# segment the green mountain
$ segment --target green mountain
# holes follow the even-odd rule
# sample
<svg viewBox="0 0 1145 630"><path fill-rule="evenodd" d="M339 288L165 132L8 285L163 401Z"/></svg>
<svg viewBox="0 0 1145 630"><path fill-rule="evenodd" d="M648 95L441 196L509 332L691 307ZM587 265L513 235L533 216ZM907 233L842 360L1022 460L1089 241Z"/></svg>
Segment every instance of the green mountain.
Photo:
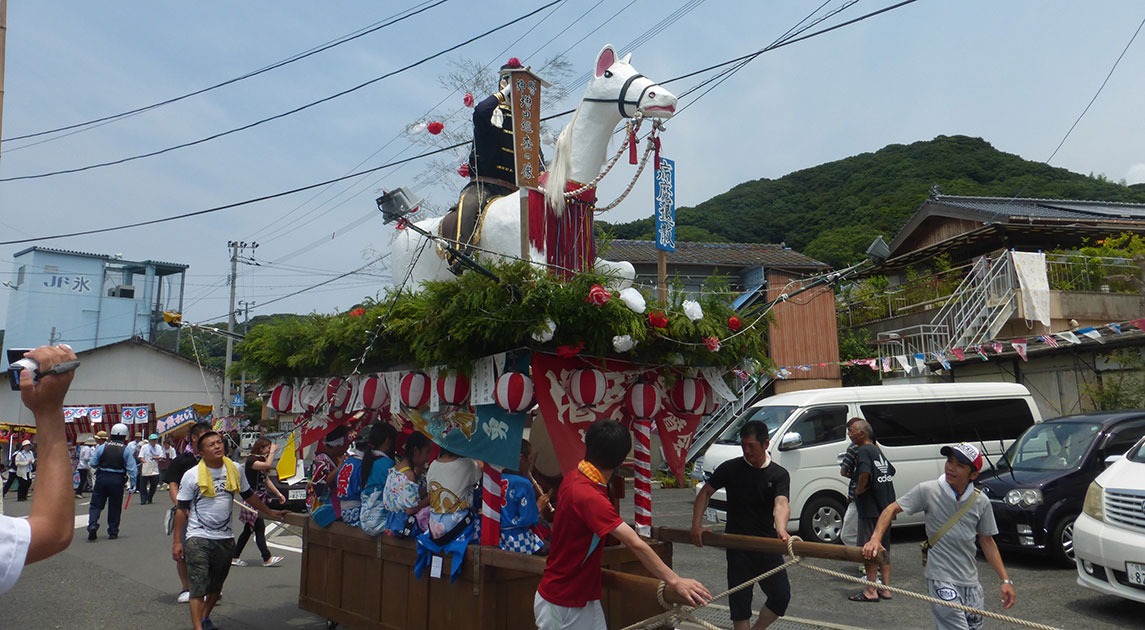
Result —
<svg viewBox="0 0 1145 630"><path fill-rule="evenodd" d="M1105 176L1082 175L999 151L983 139L963 136L938 136L933 140L904 145L889 145L873 153L865 153L791 173L781 178L747 181L697 206L677 208L677 239L684 241L721 241L783 244L839 268L861 260L868 244L880 233L889 241L937 185L942 194L952 195L1076 199L1145 203L1145 184L1130 186L1110 181ZM627 223L601 226L611 237L626 239L653 239L653 220L649 218Z"/></svg>

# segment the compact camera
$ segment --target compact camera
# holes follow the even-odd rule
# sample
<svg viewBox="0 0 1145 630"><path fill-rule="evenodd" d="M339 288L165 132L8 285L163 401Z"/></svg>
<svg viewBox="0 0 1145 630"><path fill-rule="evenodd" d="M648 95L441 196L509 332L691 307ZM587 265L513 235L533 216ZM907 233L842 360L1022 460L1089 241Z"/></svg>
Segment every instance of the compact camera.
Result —
<svg viewBox="0 0 1145 630"><path fill-rule="evenodd" d="M34 376L34 380L38 382L42 376L50 374L63 374L79 367L79 361L68 361L57 364L44 373L39 370L39 364L36 360L22 356L26 353L32 351L29 349L10 349L6 350L9 367L8 371L11 389L19 392L21 372L26 369L30 370Z"/></svg>

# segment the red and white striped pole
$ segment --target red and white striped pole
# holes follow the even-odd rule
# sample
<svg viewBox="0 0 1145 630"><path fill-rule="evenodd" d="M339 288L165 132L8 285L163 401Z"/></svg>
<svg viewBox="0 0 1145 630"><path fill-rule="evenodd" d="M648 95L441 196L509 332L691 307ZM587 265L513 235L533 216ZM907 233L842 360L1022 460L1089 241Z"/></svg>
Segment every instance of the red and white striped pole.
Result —
<svg viewBox="0 0 1145 630"><path fill-rule="evenodd" d="M484 462L483 469L481 522L481 545L499 547L500 537L500 511L504 499L502 495L501 476L502 467Z"/></svg>
<svg viewBox="0 0 1145 630"><path fill-rule="evenodd" d="M636 440L634 445L635 471L634 487L635 519L637 533L643 536L650 536L652 524L650 430L650 420L646 418L637 418L634 423Z"/></svg>

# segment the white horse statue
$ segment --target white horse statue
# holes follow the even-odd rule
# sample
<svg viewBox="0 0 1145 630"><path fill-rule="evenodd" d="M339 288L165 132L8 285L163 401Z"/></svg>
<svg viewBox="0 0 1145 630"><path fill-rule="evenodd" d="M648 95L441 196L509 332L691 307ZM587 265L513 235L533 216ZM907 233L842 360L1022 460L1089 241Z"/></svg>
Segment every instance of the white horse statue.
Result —
<svg viewBox="0 0 1145 630"><path fill-rule="evenodd" d="M609 44L598 55L593 78L589 82L582 101L558 139L554 158L548 167L545 195L550 221L566 212L565 186L581 188L597 179L608 156L609 140L622 118L640 117L666 119L674 114L677 100L674 95L637 72L629 62L631 54L619 59ZM413 230L397 230L391 246L393 285L417 291L425 281L455 279L446 260L438 254L437 245ZM518 258L521 252L520 199L514 195L495 200L485 208L480 240L474 250L478 261ZM596 271L616 276L624 287L634 278L634 267L628 261L614 262L595 259ZM537 264L547 264L543 241L532 239L530 259ZM417 222L417 226L435 235L442 218L432 218ZM587 234L591 235L591 208L589 206Z"/></svg>

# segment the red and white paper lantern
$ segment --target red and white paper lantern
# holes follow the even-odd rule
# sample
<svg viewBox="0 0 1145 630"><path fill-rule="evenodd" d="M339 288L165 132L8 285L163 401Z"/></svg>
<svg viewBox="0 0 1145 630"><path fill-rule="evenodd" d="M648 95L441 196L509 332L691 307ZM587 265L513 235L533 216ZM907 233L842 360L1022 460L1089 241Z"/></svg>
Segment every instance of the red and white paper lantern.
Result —
<svg viewBox="0 0 1145 630"><path fill-rule="evenodd" d="M273 388L270 399L270 406L276 411L280 413L289 413L292 407L293 389L291 385L283 383Z"/></svg>
<svg viewBox="0 0 1145 630"><path fill-rule="evenodd" d="M376 376L371 376L364 379L362 384L361 391L362 404L366 409L375 410L379 410L385 408L389 403L389 391L384 379Z"/></svg>
<svg viewBox="0 0 1145 630"><path fill-rule="evenodd" d="M496 404L507 411L514 413L520 413L532 406L534 399L534 386L532 380L527 375L516 372L508 372L501 375L497 380L494 392L494 397Z"/></svg>
<svg viewBox="0 0 1145 630"><path fill-rule="evenodd" d="M400 387L400 398L403 405L412 408L420 408L425 406L429 401L431 391L430 389L431 385L429 376L420 372L412 372L402 376Z"/></svg>
<svg viewBox="0 0 1145 630"><path fill-rule="evenodd" d="M686 413L699 413L705 408L707 397L706 385L702 380L694 378L681 378L673 385L670 395L672 405L679 411Z"/></svg>
<svg viewBox="0 0 1145 630"><path fill-rule="evenodd" d="M307 413L312 413L318 410L324 402L325 398L324 394L326 385L323 383L307 381L301 388L300 395L300 402L302 406Z"/></svg>
<svg viewBox="0 0 1145 630"><path fill-rule="evenodd" d="M711 415L718 409L722 402L715 394L710 384L706 381L703 382L705 394L705 404L702 411L703 415Z"/></svg>
<svg viewBox="0 0 1145 630"><path fill-rule="evenodd" d="M606 391L607 383L604 373L594 368L586 368L573 371L570 380L568 393L574 402L583 407L594 406L602 401Z"/></svg>
<svg viewBox="0 0 1145 630"><path fill-rule="evenodd" d="M638 382L631 387L627 394L627 407L636 418L645 419L653 417L659 412L661 405L659 388L650 383Z"/></svg>
<svg viewBox="0 0 1145 630"><path fill-rule="evenodd" d="M344 411L349 401L352 390L351 383L346 379L335 377L328 380L326 386L325 400L331 412Z"/></svg>
<svg viewBox="0 0 1145 630"><path fill-rule="evenodd" d="M459 405L463 404L468 400L470 393L470 380L463 374L455 372L443 373L438 376L437 383L437 393L442 402L452 405Z"/></svg>

